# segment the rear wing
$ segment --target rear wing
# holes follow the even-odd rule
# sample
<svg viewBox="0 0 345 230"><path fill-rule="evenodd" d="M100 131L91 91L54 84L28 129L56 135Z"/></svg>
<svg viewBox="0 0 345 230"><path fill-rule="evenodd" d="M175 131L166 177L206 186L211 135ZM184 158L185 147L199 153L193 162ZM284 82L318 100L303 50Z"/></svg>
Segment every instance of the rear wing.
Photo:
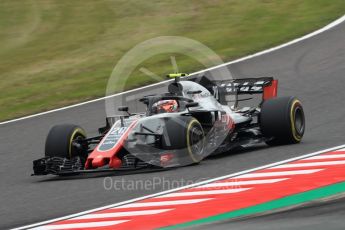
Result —
<svg viewBox="0 0 345 230"><path fill-rule="evenodd" d="M273 79L272 77L263 77L261 78L250 78L238 79L218 81L213 82L217 85L213 86L214 93L218 92L214 96L228 95L259 94L263 94L263 101L273 97L277 97L277 91L278 81Z"/></svg>
<svg viewBox="0 0 345 230"><path fill-rule="evenodd" d="M209 90L221 104L226 104L226 99L225 99L227 95L234 95L236 103L238 100L238 95L243 95L262 94L262 100L266 100L277 96L278 80L276 80L272 77L248 78L239 79L223 80L210 80L203 76L198 82Z"/></svg>

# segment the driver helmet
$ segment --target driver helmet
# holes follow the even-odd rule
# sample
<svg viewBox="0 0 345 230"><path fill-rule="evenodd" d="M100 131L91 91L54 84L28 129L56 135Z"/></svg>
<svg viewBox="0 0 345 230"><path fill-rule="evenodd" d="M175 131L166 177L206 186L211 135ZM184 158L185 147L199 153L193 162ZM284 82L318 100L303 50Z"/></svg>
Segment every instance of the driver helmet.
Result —
<svg viewBox="0 0 345 230"><path fill-rule="evenodd" d="M161 100L153 104L153 109L158 113L168 113L177 112L178 110L178 104L176 100Z"/></svg>

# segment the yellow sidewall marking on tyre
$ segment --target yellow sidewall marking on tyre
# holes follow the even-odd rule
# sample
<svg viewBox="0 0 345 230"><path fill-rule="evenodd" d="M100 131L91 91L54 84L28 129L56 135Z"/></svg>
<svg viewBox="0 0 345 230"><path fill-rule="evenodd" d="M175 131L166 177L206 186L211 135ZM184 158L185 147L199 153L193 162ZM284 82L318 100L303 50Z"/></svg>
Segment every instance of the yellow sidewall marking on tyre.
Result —
<svg viewBox="0 0 345 230"><path fill-rule="evenodd" d="M292 103L290 114L291 126L293 137L296 141L301 141L302 137L298 135L297 130L296 132L295 121L295 105L297 104L301 104L299 100L294 100L293 105Z"/></svg>
<svg viewBox="0 0 345 230"><path fill-rule="evenodd" d="M201 160L196 159L192 151L190 143L190 132L189 132L193 124L196 123L199 125L201 124L195 119L192 119L190 123L188 124L187 131L187 144L188 152L190 156L193 161L194 162L196 163L200 161ZM204 141L204 140L205 139L201 140Z"/></svg>
<svg viewBox="0 0 345 230"><path fill-rule="evenodd" d="M82 129L79 128L75 129L71 136L69 143L69 152L68 152L71 159L72 157L72 151L71 153L72 149L72 142L74 139L75 135L79 133L80 134L84 136L85 138L86 136L86 135L84 131Z"/></svg>

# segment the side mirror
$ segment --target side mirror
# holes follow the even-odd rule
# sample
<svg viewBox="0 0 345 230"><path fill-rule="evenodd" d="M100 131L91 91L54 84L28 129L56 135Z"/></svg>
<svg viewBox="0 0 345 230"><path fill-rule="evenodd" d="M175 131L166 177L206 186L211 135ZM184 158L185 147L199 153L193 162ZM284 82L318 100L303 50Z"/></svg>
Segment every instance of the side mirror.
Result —
<svg viewBox="0 0 345 230"><path fill-rule="evenodd" d="M186 108L196 107L200 105L199 104L198 102L191 102L186 104Z"/></svg>
<svg viewBox="0 0 345 230"><path fill-rule="evenodd" d="M122 107L118 107L118 111L126 112L130 111L129 110L127 106L120 106Z"/></svg>

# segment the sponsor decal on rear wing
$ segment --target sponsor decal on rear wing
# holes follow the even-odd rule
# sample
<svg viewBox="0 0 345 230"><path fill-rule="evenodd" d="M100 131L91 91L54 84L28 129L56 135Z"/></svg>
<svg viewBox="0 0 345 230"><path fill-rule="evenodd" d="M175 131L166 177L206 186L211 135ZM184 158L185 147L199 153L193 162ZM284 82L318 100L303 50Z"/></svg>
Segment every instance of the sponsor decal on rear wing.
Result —
<svg viewBox="0 0 345 230"><path fill-rule="evenodd" d="M263 94L263 101L277 96L278 81L273 79L272 77L263 77L261 78L250 78L238 79L218 81L214 81L215 85L213 87L213 91L216 98L221 98L226 95L232 95L255 94Z"/></svg>

